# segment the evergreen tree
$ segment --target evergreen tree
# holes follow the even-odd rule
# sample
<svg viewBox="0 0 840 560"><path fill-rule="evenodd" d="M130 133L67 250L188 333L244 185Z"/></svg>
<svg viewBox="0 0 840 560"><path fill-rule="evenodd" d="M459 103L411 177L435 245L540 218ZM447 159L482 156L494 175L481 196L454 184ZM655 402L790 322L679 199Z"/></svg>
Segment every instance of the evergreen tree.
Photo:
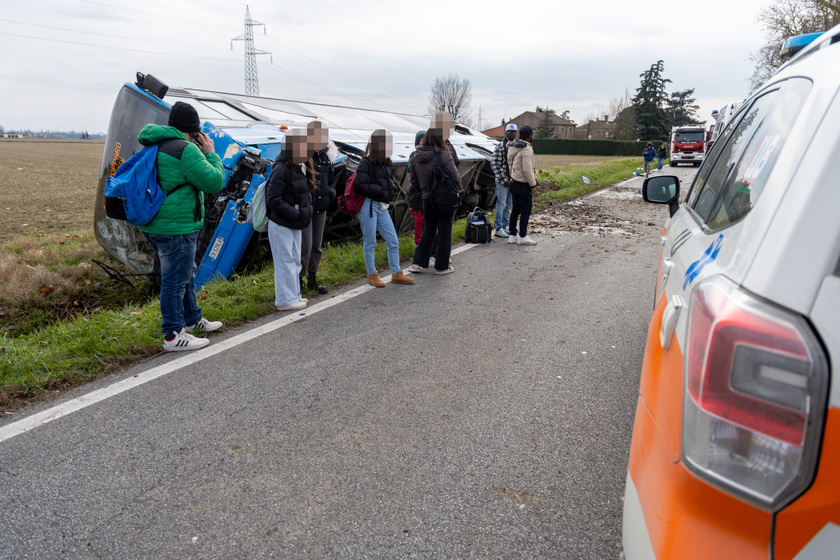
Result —
<svg viewBox="0 0 840 560"><path fill-rule="evenodd" d="M536 106L536 112L541 114L541 118L536 130L535 131L535 137L540 138L551 138L555 137L556 131L556 126L554 121L554 117L556 114L554 110L547 107L543 108Z"/></svg>
<svg viewBox="0 0 840 560"><path fill-rule="evenodd" d="M672 92L668 101L667 110L671 126L677 126L699 124L704 124L696 118L696 113L699 109L696 100L693 96L695 90L692 88L682 91Z"/></svg>
<svg viewBox="0 0 840 560"><path fill-rule="evenodd" d="M642 79L633 101L636 112L636 123L638 127L639 135L642 140L648 140L659 141L668 137L670 129L668 125L669 119L665 108L668 101L668 96L665 90L665 86L672 81L663 77L664 67L664 62L660 59L646 71L640 75Z"/></svg>

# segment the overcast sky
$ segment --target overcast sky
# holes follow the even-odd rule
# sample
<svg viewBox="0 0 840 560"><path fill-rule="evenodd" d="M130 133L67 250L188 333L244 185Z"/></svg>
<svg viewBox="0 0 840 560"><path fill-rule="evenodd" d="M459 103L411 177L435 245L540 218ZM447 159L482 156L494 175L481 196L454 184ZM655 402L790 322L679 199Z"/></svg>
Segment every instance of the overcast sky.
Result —
<svg viewBox="0 0 840 560"><path fill-rule="evenodd" d="M426 114L430 86L435 78L452 73L471 81L473 119L488 129L537 106L568 112L579 125L590 115L605 116L611 100L636 91L642 73L658 60L663 59L669 92L694 88L701 119L710 119L710 111L747 95L752 66L748 55L762 46L763 32L755 17L771 0L706 0L691 2L632 2L625 0L414 0L409 2L370 0L249 0L250 17L266 26L253 28L256 48L273 54L257 56L260 94L285 99L321 102ZM171 86L244 93L244 42L230 40L243 34L246 3L227 0L102 0L5 0L0 18L0 124L6 129L106 131L114 98L123 83L133 81L136 71L152 74Z"/></svg>

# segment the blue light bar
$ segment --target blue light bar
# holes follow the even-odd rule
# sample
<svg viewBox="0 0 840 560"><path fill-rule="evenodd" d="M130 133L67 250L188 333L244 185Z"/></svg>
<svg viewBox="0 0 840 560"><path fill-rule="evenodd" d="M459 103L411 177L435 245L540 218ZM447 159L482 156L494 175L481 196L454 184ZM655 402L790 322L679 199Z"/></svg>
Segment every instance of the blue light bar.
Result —
<svg viewBox="0 0 840 560"><path fill-rule="evenodd" d="M822 35L824 33L818 32L816 33L812 33L795 36L790 38L785 41L780 52L780 56L784 59L788 59Z"/></svg>

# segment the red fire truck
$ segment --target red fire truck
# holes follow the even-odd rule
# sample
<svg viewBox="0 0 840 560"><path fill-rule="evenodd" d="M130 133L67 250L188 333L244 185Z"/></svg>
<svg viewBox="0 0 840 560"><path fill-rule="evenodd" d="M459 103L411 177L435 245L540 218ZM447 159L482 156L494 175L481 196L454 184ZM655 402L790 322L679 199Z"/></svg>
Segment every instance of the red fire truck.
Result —
<svg viewBox="0 0 840 560"><path fill-rule="evenodd" d="M672 128L670 139L670 166L674 167L679 163L688 163L698 166L702 163L703 158L705 154L706 134L705 128L701 125L695 125L693 126L681 126Z"/></svg>

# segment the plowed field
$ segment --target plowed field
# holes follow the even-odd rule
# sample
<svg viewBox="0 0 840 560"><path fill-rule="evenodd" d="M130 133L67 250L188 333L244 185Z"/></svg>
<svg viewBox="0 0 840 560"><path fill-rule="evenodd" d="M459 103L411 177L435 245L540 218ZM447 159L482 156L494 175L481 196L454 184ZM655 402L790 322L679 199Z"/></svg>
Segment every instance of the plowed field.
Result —
<svg viewBox="0 0 840 560"><path fill-rule="evenodd" d="M0 243L17 237L48 233L65 233L91 229L97 184L104 145L103 141L42 141L6 140L0 142Z"/></svg>

